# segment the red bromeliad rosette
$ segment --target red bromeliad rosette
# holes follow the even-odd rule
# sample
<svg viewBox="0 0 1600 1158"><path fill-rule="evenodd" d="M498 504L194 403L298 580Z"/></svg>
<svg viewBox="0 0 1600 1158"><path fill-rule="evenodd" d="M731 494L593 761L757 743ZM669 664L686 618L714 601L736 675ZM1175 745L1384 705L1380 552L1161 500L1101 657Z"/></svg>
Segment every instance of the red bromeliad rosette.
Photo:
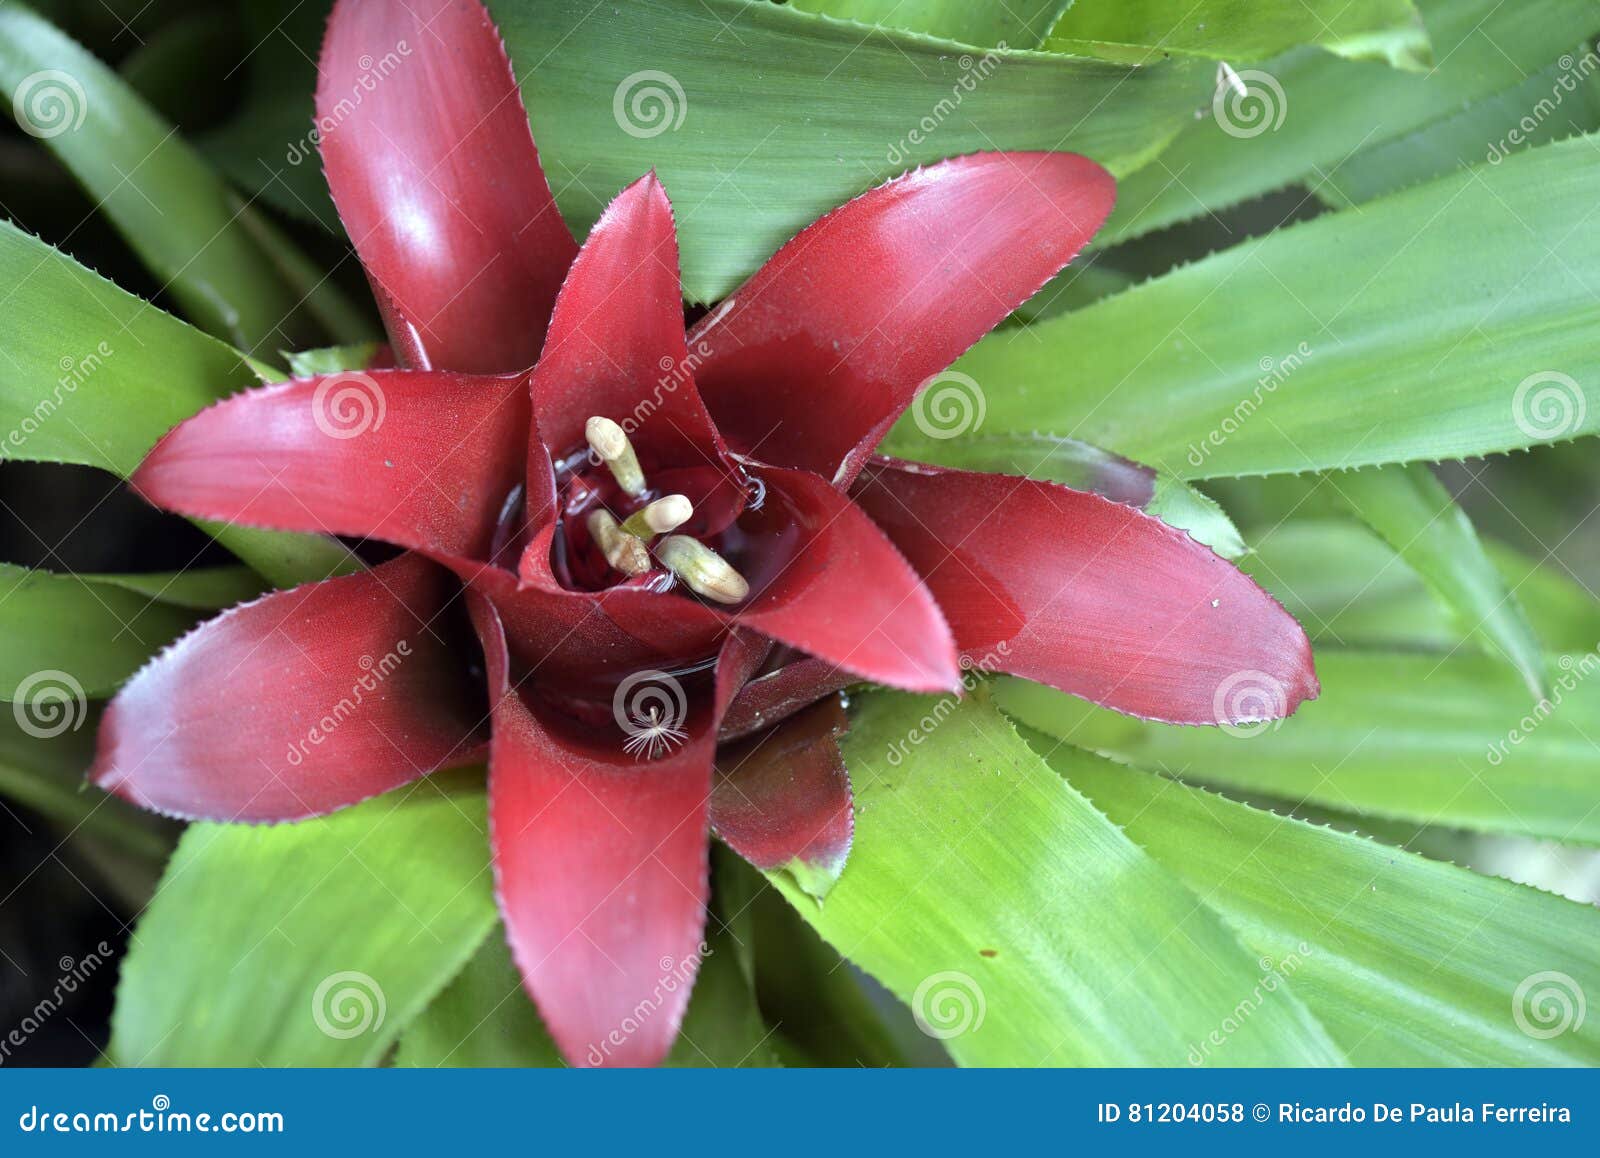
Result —
<svg viewBox="0 0 1600 1158"><path fill-rule="evenodd" d="M708 827L762 869L787 868L819 896L842 872L852 833L850 790L836 743L844 715L824 697L858 679L914 691L958 690L964 664L1017 673L1134 715L1182 723L1236 723L1216 689L1245 670L1281 689L1280 715L1317 691L1305 634L1280 606L1207 548L1130 506L1051 483L893 462L871 452L919 388L1060 270L1103 222L1115 197L1110 175L1080 155L1002 152L951 159L883 184L809 226L686 336L672 206L653 173L618 194L579 250L557 214L499 36L476 0L339 0L323 48L318 102L328 182L379 301L400 366L264 386L222 402L169 432L133 478L150 502L188 516L386 541L404 553L361 573L270 595L205 624L142 670L107 710L93 779L130 801L183 817L271 823L327 813L489 751L492 852L507 935L526 984L568 1060L652 1064L672 1045L688 994L683 984L623 1044L594 1048L672 973L694 969L705 918ZM367 56L405 39L408 64L352 108L334 109Z"/></svg>

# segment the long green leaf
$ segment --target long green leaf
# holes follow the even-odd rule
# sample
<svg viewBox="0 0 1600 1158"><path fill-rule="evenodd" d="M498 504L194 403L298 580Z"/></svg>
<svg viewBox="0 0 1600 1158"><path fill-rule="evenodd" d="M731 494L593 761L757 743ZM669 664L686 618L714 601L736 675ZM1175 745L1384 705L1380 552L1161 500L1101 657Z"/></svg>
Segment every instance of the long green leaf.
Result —
<svg viewBox="0 0 1600 1158"><path fill-rule="evenodd" d="M93 759L98 711L95 707L75 708L43 718L0 709L0 795L45 817L70 838L95 840L158 869L171 849L175 825L117 799L84 787L84 776Z"/></svg>
<svg viewBox="0 0 1600 1158"><path fill-rule="evenodd" d="M217 175L125 81L57 29L14 0L0 7L0 93L23 129L47 145L75 175L160 282L203 329L249 352L269 356L311 335L294 324L299 301L237 218L229 193Z"/></svg>
<svg viewBox="0 0 1600 1158"><path fill-rule="evenodd" d="M4 221L0 224L0 305L7 319L0 333L0 460L73 463L97 467L126 478L160 436L175 424L208 405L259 380L237 352L128 293L48 245ZM324 577L346 561L349 553L331 539L228 527L214 530L217 538L271 581L283 585Z"/></svg>
<svg viewBox="0 0 1600 1158"><path fill-rule="evenodd" d="M1073 0L1007 0L1003 3L975 3L971 0L791 0L795 8L862 23L905 29L973 45L1031 48L1040 47L1056 21Z"/></svg>
<svg viewBox="0 0 1600 1158"><path fill-rule="evenodd" d="M963 702L885 693L862 697L844 747L857 800L857 830L849 866L823 906L781 878L772 881L822 936L906 1002L957 1061L968 1065L1179 1064L1193 1043L1212 1031L1257 984L1258 967L1221 922L1040 760L979 693ZM1335 1063L1342 1057L1293 996L1285 992L1238 1033L1234 1063Z"/></svg>
<svg viewBox="0 0 1600 1158"><path fill-rule="evenodd" d="M1130 463L1088 444L1041 434L974 435L952 439L923 438L914 417L911 425L898 427L886 450L907 459L984 472L1003 473L1053 481L1079 489L1105 493L1108 480L1149 472L1149 495L1140 505L1144 511L1185 532L1226 558L1237 558L1246 549L1237 529L1217 503L1177 477ZM981 384L967 399L981 406Z"/></svg>
<svg viewBox="0 0 1600 1158"><path fill-rule="evenodd" d="M1314 642L1371 648L1451 650L1465 641L1459 625L1451 620L1414 571L1368 529L1342 520L1288 521L1256 541L1240 565L1276 596L1306 628ZM1525 609L1535 632L1553 649L1577 652L1600 646L1600 600L1567 575L1515 551L1490 542L1487 551L1504 581Z"/></svg>
<svg viewBox="0 0 1600 1158"><path fill-rule="evenodd" d="M1195 788L1110 766L1062 748L1051 757L1072 783L1235 927L1246 944L1272 960L1354 1063L1367 1065L1594 1065L1600 1062L1600 1020L1579 1015L1580 1003L1600 985L1595 946L1600 940L1600 911L1528 888L1217 797ZM1232 1043L1225 1039L1214 1048L1219 1062L1232 1065Z"/></svg>
<svg viewBox="0 0 1600 1158"><path fill-rule="evenodd" d="M1054 29L1046 46L1052 50L1103 56L1139 63L1173 52L1222 59L1255 61L1301 44L1316 44L1342 57L1379 59L1398 67L1425 71L1433 62L1424 24L1411 0L1207 0L1175 6L1168 0L1076 0Z"/></svg>
<svg viewBox="0 0 1600 1158"><path fill-rule="evenodd" d="M1082 152L1119 173L1140 164L1176 132L1210 84L1209 70L1165 64L1142 69L1028 52L995 50L980 56L943 41L892 30L871 31L761 0L642 0L597 8L585 0L549 0L538 5L498 0L491 5L518 73L536 137L562 213L575 232L584 233L617 190L655 166L676 207L686 296L699 302L724 296L802 226L881 180L914 165L982 149L1058 149Z"/></svg>
<svg viewBox="0 0 1600 1158"><path fill-rule="evenodd" d="M1600 359L1592 339L1594 294L1600 289L1600 232L1588 227L1600 172L1600 149L1591 138L1576 138L1382 199L1355 213L1332 214L1249 242L1021 333L1001 330L982 341L956 366L986 388L986 433L1045 431L1084 440L1189 479L1463 457L1547 443L1600 431Z"/></svg>
<svg viewBox="0 0 1600 1158"><path fill-rule="evenodd" d="M1323 693L1286 721L1231 729L1180 727L1136 721L1086 704L1061 692L1020 680L1003 680L995 693L1003 708L1032 727L1135 766L1242 791L1326 806L1359 815L1600 845L1600 677L1600 655L1591 652L1558 660L1551 698L1535 706L1518 680L1495 659L1463 652L1447 656L1326 651L1316 660Z"/></svg>
<svg viewBox="0 0 1600 1158"><path fill-rule="evenodd" d="M1418 574L1460 623L1465 635L1491 654L1500 656L1519 672L1536 700L1549 695L1548 679L1538 639L1511 590L1487 554L1469 518L1424 463L1329 476L1333 487L1354 513L1385 539Z"/></svg>
<svg viewBox="0 0 1600 1158"><path fill-rule="evenodd" d="M1600 8L1585 0L1418 0L1439 65L1424 75L1400 71L1377 62L1342 59L1316 48L1300 48L1265 62L1244 80L1248 95L1235 116L1197 119L1149 166L1119 184L1119 206L1099 238L1102 245L1140 235L1303 181L1320 186L1352 154L1456 114L1472 101L1516 88L1580 39L1600 30Z"/></svg>
<svg viewBox="0 0 1600 1158"><path fill-rule="evenodd" d="M1085 153L1118 173L1129 171L1166 143L1210 93L1210 68L1175 64L1139 68L1022 50L973 51L916 33L861 27L763 0L642 0L597 6L585 0L494 0L489 4L517 70L544 166L567 224L581 237L615 193L654 166L675 204L686 296L699 302L723 297L784 242L817 217L886 178L919 164L984 149L1061 149ZM327 221L325 186L308 132L317 37L316 4L307 3L271 39L297 35L300 52L275 64L239 125L209 141L236 180Z"/></svg>
<svg viewBox="0 0 1600 1158"><path fill-rule="evenodd" d="M1600 130L1600 58L1586 42L1532 75L1517 87L1479 99L1457 114L1440 119L1416 131L1360 150L1314 184L1317 195L1336 207L1362 203L1389 192L1475 164L1497 163L1512 153L1572 135Z"/></svg>
<svg viewBox="0 0 1600 1158"><path fill-rule="evenodd" d="M197 824L187 831L155 897L141 919L121 973L110 1054L120 1066L372 1065L473 955L496 922L489 863L482 772L427 776L417 784L325 818L275 827Z"/></svg>
<svg viewBox="0 0 1600 1158"><path fill-rule="evenodd" d="M194 624L194 614L117 586L88 580L75 575L31 570L0 562L0 700L16 700L16 711L63 709L80 698L109 695L157 651Z"/></svg>

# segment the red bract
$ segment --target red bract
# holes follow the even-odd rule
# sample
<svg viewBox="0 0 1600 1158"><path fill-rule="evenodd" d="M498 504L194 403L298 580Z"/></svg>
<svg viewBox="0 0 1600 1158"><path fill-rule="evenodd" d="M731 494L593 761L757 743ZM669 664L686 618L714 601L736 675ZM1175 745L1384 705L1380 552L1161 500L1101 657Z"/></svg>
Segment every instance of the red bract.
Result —
<svg viewBox="0 0 1600 1158"><path fill-rule="evenodd" d="M318 100L328 181L382 308L401 367L269 385L229 399L175 428L151 453L132 481L153 504L194 517L383 540L405 553L361 574L273 594L202 626L139 673L106 712L94 779L146 807L187 817L272 822L327 812L488 751L492 853L508 937L530 993L572 1063L655 1063L676 1037L705 922L708 828L762 869L787 869L819 896L843 870L852 828L849 784L836 746L843 715L820 708L771 727L856 679L922 692L958 691L962 667L1015 672L1127 712L1184 723L1238 722L1286 712L1317 690L1304 633L1276 603L1208 549L1129 506L1050 483L871 459L871 451L919 388L1065 265L1111 210L1112 178L1078 155L1000 152L948 160L883 184L809 226L685 336L673 210L653 173L620 192L578 251L560 223L497 32L476 0L339 0L323 50ZM363 60L405 44L404 65L351 104Z"/></svg>

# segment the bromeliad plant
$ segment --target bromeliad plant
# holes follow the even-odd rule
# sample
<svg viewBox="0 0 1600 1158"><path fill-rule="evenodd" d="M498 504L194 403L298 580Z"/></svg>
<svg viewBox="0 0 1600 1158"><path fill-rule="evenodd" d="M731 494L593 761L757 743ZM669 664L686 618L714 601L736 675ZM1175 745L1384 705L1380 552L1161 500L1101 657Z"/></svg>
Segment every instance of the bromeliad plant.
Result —
<svg viewBox="0 0 1600 1158"><path fill-rule="evenodd" d="M1178 191L1218 210L1355 152L1336 109L1358 79L1386 106L1493 97L1469 40L1483 29L1531 73L1545 32L1494 23L1491 0L1354 3L1266 5L1259 28L1204 12L1168 31L1137 5L860 5L851 0L645 0L605 9L553 0L340 0L315 18L314 136L258 92L207 148L247 188L240 142L294 135L262 198L344 230L368 282L384 341L269 215L236 195L121 82L22 6L0 2L0 79L18 117L88 188L208 339L7 226L0 261L15 284L0 379L7 455L111 467L153 508L192 520L257 569L162 577L17 575L0 606L39 653L0 675L22 723L42 676L67 676L72 734L102 695L94 746L46 757L105 791L93 804L191 821L124 964L110 1054L117 1063L719 1064L919 1061L918 1039L967 1064L1291 1064L1597 1061L1600 1040L1580 1015L1600 923L1592 909L1255 807L1259 800L1470 861L1437 827L1600 843L1600 788L1574 755L1593 693L1564 685L1511 593L1535 590L1548 646L1588 650L1600 633L1594 601L1486 545L1422 462L1590 434L1584 303L1506 270L1522 249L1485 240L1492 303L1455 272L1457 237L1498 204L1583 270L1590 139L1244 242L1138 287L1115 266L1195 256L1192 236L1122 243L1183 219ZM1425 177L1395 151L1357 157L1341 206ZM1275 91L1311 123L1299 139L1242 121L1235 97ZM73 77L93 139L46 120L42 75ZM1210 479L1255 528L1250 557L1223 511L1183 480ZM105 623L100 654L61 648L53 623ZM1538 733L1493 747L1533 694L1544 703ZM57 583L90 593L94 619L60 614ZM968 394L957 430L938 409L951 383ZM129 61L130 82L197 54ZM1421 88L1433 41L1447 98ZM1600 31L1573 3L1563 41ZM1441 112L1437 148L1471 135ZM1546 1033L1552 992L1575 1014ZM273 12L257 47L291 39ZM1312 470L1312 482L1231 482Z"/></svg>
<svg viewBox="0 0 1600 1158"><path fill-rule="evenodd" d="M509 66L490 18L477 4L339 0L320 61L321 146L333 196L370 279L400 368L301 379L238 394L176 427L144 460L131 484L155 506L205 520L386 541L407 553L362 573L272 595L206 623L137 674L106 711L92 781L136 804L184 819L267 823L327 814L479 754L487 714L491 843L501 913L521 976L568 1061L580 1064L697 953L706 919L708 826L761 870L787 870L820 899L845 868L852 827L851 788L831 731L800 723L823 753L796 755L803 779L757 755L728 761L713 790L716 745L760 731L786 749L787 718L858 679L917 692L960 692L963 666L1016 673L1135 715L1186 724L1239 724L1284 714L1317 690L1305 634L1278 604L1212 551L1135 508L1053 483L930 467L871 455L920 387L1063 268L1111 211L1114 181L1075 154L988 153L945 161L875 188L808 227L685 335L672 205L653 173L620 192L576 252L547 186ZM603 1060L653 1064L672 1046L690 993L686 984ZM338 121L333 103L384 43L415 42L407 69ZM1215 693L1241 671L1278 690L1276 703ZM464 596L483 656L449 634L450 607ZM376 653L396 656L371 698L348 697ZM336 703L337 728L306 733Z"/></svg>

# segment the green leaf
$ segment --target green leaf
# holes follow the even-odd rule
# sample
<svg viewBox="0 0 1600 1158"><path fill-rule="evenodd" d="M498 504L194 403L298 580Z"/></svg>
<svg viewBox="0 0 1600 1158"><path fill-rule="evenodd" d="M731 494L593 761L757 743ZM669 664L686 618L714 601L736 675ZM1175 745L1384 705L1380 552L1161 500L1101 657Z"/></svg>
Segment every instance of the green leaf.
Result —
<svg viewBox="0 0 1600 1158"><path fill-rule="evenodd" d="M1043 434L1025 433L992 435L970 434L958 438L934 439L923 436L914 414L911 422L898 425L886 445L887 452L903 458L976 471L1010 474L1057 482L1081 490L1103 493L1109 475L1124 479L1128 473L1148 470L1088 444ZM1167 472L1149 471L1151 492L1141 508L1170 525L1184 530L1225 558L1236 558L1245 551L1244 542L1225 512L1213 500Z"/></svg>
<svg viewBox="0 0 1600 1158"><path fill-rule="evenodd" d="M239 222L229 192L211 168L118 75L34 13L13 0L0 8L0 93L24 130L39 139L69 168L163 286L203 329L249 352L267 354L296 344L301 332L291 324L299 301Z"/></svg>
<svg viewBox="0 0 1600 1158"><path fill-rule="evenodd" d="M1193 121L1155 163L1119 183L1119 206L1098 239L1105 246L1256 197L1299 181L1320 184L1355 152L1402 136L1442 118L1454 116L1473 100L1516 88L1580 38L1600 30L1600 9L1587 0L1418 0L1438 64L1425 75L1399 71L1377 62L1342 59L1315 48L1298 49L1265 62L1245 83L1250 95L1229 121L1210 116Z"/></svg>
<svg viewBox="0 0 1600 1158"><path fill-rule="evenodd" d="M1420 15L1410 0L1204 0L1175 7L1169 0L1076 0L1053 30L1046 45L1050 50L1101 56L1138 63L1176 53L1239 61L1258 60L1300 44L1315 44L1343 57L1378 59L1397 67L1424 72L1434 61Z"/></svg>
<svg viewBox="0 0 1600 1158"><path fill-rule="evenodd" d="M1359 204L1404 187L1486 161L1495 164L1517 151L1600 128L1600 58L1587 43L1531 75L1517 87L1481 98L1454 116L1444 117L1412 133L1362 149L1326 174L1316 185L1317 195L1335 206Z"/></svg>
<svg viewBox="0 0 1600 1158"><path fill-rule="evenodd" d="M1177 132L1211 91L1209 67L1167 64L1143 69L1021 50L964 53L958 45L909 32L871 30L762 0L644 0L596 6L585 0L495 0L490 6L516 68L543 164L566 222L581 237L614 194L654 166L676 208L685 294L694 301L712 301L730 292L784 242L820 215L901 171L943 158L987 149L1060 149L1085 153L1119 174L1145 161ZM261 75L262 90L241 122L209 141L237 180L325 220L326 189L308 132L318 36L313 5L304 5L274 41L293 33L300 50Z"/></svg>
<svg viewBox="0 0 1600 1158"><path fill-rule="evenodd" d="M259 380L237 352L130 294L8 222L0 221L0 281L8 285L8 321L0 356L0 459L81 464L101 468L126 478L163 433L198 410ZM348 562L349 552L330 538L227 527L212 530L218 539L271 581L283 585L324 577Z"/></svg>
<svg viewBox="0 0 1600 1158"><path fill-rule="evenodd" d="M377 342L363 343L313 349L290 354L288 360L291 373L297 379L367 367L380 348Z"/></svg>
<svg viewBox="0 0 1600 1158"><path fill-rule="evenodd" d="M1465 636L1492 655L1498 655L1520 673L1535 700L1549 695L1548 678L1538 639L1511 590L1487 554L1468 516L1424 463L1337 475L1329 478L1342 500L1414 569L1442 603L1456 616Z"/></svg>
<svg viewBox="0 0 1600 1158"><path fill-rule="evenodd" d="M859 974L799 916L760 872L722 845L713 846L713 870L720 911L730 914L727 925L742 967L755 984L760 1007L785 1040L804 1055L806 1065L878 1068L908 1064L891 1028L863 985ZM937 1043L911 1027L923 1052L943 1057Z"/></svg>
<svg viewBox="0 0 1600 1158"><path fill-rule="evenodd" d="M194 624L195 615L117 586L93 581L75 575L32 570L0 562L0 700L17 700L16 710L23 713L31 704L43 709L70 707L67 700L109 695L155 653Z"/></svg>
<svg viewBox="0 0 1600 1158"><path fill-rule="evenodd" d="M1593 946L1600 941L1600 911L1525 887L1236 803L1203 791L1074 756L1058 761L1070 781L1227 920L1251 948L1271 960L1354 1063L1364 1065L1593 1065L1600 1061L1600 1022L1591 1016L1578 1025L1576 1003L1600 985ZM1231 1040L1213 1046L1219 1064L1239 1064Z"/></svg>
<svg viewBox="0 0 1600 1158"><path fill-rule="evenodd" d="M164 572L109 574L79 574L76 578L95 584L104 584L141 594L147 598L169 606L209 611L224 609L259 596L265 589L258 575L244 567L224 566L191 569L179 572Z"/></svg>
<svg viewBox="0 0 1600 1158"><path fill-rule="evenodd" d="M316 1066L376 1064L401 1032L477 951L496 921L489 864L482 771L427 776L416 784L324 818L275 827L195 824L185 834L157 894L142 917L121 974L110 1053L123 1066Z"/></svg>
<svg viewBox="0 0 1600 1158"><path fill-rule="evenodd" d="M1600 232L1586 228L1600 167L1596 140L1580 137L1382 199L1352 213L1332 214L1252 240L1078 311L1027 328L990 334L956 365L986 388L988 432L1047 431L1091 442L1185 478L1290 472L1479 455L1600 432L1600 361L1592 340L1594 271L1600 264Z"/></svg>
<svg viewBox="0 0 1600 1158"><path fill-rule="evenodd" d="M565 219L581 236L616 190L656 164L678 206L686 291L696 301L722 297L788 237L830 208L911 165L987 148L1068 148L1087 153L1119 173L1142 163L1181 128L1194 104L1211 91L1206 70L1138 69L1008 50L975 58L942 39L882 29L863 39L860 28L761 0L649 0L592 10L576 0L537 4L503 0L491 6L521 76L542 155ZM263 49L252 58L250 95L239 118L205 140L206 151L236 180L286 211L339 229L309 131L315 60L327 4L302 4L288 17L260 2L245 4L246 19ZM685 117L677 130L642 120L625 132L612 108L638 95L642 119L661 109L657 94ZM764 86L754 93L735 79L753 66L762 70ZM1089 109L1061 135L1060 107ZM661 71L673 78L683 97L653 76ZM809 111L804 119L785 115L801 102Z"/></svg>
<svg viewBox="0 0 1600 1158"><path fill-rule="evenodd" d="M958 1062L969 1065L1176 1064L1253 990L1256 965L1218 919L1043 763L988 703L981 689L965 701L884 693L861 696L844 748L857 801L857 828L849 866L822 906L780 877L768 878L823 937L909 1004ZM1342 1060L1316 1021L1286 992L1239 1032L1233 1064L1331 1064Z"/></svg>
<svg viewBox="0 0 1600 1158"><path fill-rule="evenodd" d="M1451 650L1464 641L1459 625L1451 621L1417 574L1385 544L1364 527L1333 519L1283 522L1253 544L1240 565L1283 602L1316 642L1375 648ZM1552 648L1577 652L1595 647L1600 639L1600 601L1569 577L1511 549L1491 542L1486 549L1504 581L1522 604L1535 631Z"/></svg>
<svg viewBox="0 0 1600 1158"><path fill-rule="evenodd" d="M1040 47L1056 20L1073 0L1007 0L1003 3L975 3L970 0L792 0L792 7L861 23L899 28L974 45L1025 48Z"/></svg>
<svg viewBox="0 0 1600 1158"><path fill-rule="evenodd" d="M64 712L46 717L0 710L0 794L47 818L71 838L93 840L158 868L172 849L173 824L84 785L84 776L93 759L98 710L91 706L73 707L63 703Z"/></svg>
<svg viewBox="0 0 1600 1158"><path fill-rule="evenodd" d="M1559 657L1551 697L1535 707L1517 679L1497 660L1465 652L1442 656L1323 650L1316 659L1323 694L1286 721L1225 729L1169 726L1122 717L1043 686L1009 678L1000 682L995 696L1005 710L1034 728L1129 764L1223 787L1366 815L1488 832L1517 834L1600 845L1600 764L1593 739L1600 727L1600 654Z"/></svg>
<svg viewBox="0 0 1600 1158"><path fill-rule="evenodd" d="M558 1067L564 1064L536 1009L524 991L501 927L497 925L459 974L406 1029L399 1042L394 1064L417 1068L460 1067Z"/></svg>
<svg viewBox="0 0 1600 1158"><path fill-rule="evenodd" d="M565 1064L524 988L500 928L495 929L460 974L411 1025L399 1042L396 1064L411 1067L557 1067ZM769 1031L756 1008L754 996L740 969L732 940L724 934L711 933L679 1037L665 1064L669 1066L722 1068L775 1065Z"/></svg>

